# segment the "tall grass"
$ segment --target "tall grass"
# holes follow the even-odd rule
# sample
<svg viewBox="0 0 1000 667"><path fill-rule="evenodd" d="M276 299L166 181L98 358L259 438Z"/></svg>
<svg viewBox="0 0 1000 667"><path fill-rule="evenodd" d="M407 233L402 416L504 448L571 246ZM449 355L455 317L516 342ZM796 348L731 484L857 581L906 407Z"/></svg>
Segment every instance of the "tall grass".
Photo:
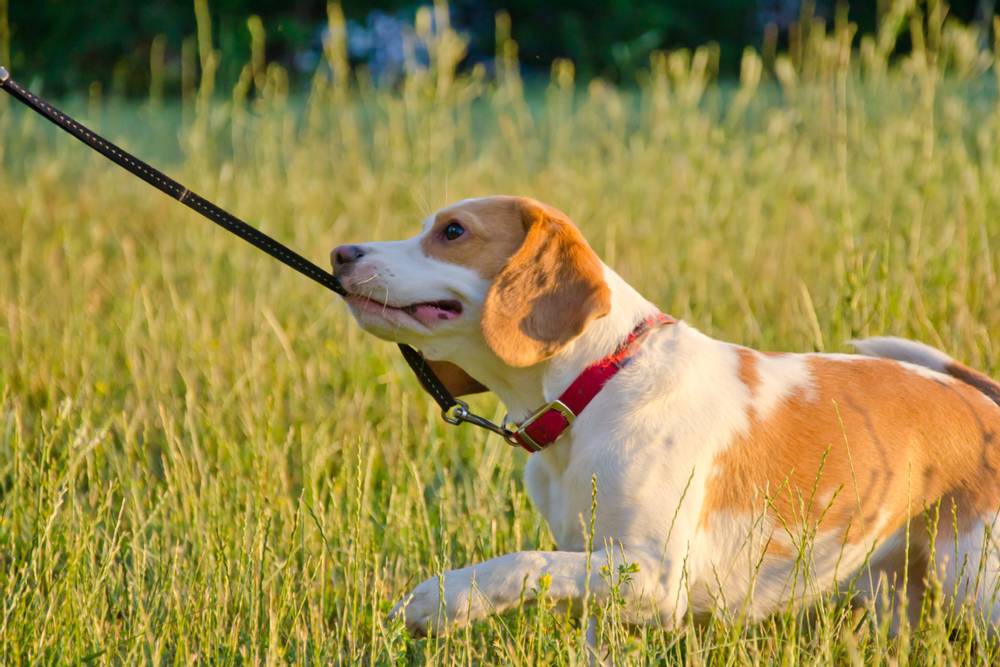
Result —
<svg viewBox="0 0 1000 667"><path fill-rule="evenodd" d="M476 431L446 428L392 347L360 333L336 299L113 167L25 111L0 105L0 633L0 664L71 663L578 663L584 660L584 629L545 601L446 636L418 640L386 617L392 603L428 575L514 550L555 546L519 481L525 456ZM464 45L450 30L433 39L433 66L387 91L347 67L342 41L334 40L306 95L291 94L287 73L263 59L264 25L251 20L255 46L237 86L228 93L215 85L216 58L203 2L196 3L203 26L185 49L184 99L172 106L155 83L148 104L107 100L98 90L65 104L103 132L321 263L334 243L413 235L423 215L458 198L497 192L530 194L567 210L605 260L652 300L711 335L764 349L842 350L850 337L891 333L925 340L1000 376L1000 112L996 93L997 55L983 35L945 20L941 4L898 4L878 35L852 41L852 26L805 23L784 54L746 52L738 84L716 83L714 49L656 55L636 90L574 80L572 64L560 61L537 91L521 80L506 17L499 16L496 72L454 73ZM996 663L982 625L928 602L922 622L891 637L886 626L830 597L809 619L787 612L757 624L720 620L670 631L622 626L616 600L596 612L601 640L621 663L751 664ZM909 32L914 49L893 61L888 57L900 32ZM343 35L343 15L331 7L332 34ZM163 66L162 44L150 58L154 73ZM501 414L487 396L476 407Z"/></svg>

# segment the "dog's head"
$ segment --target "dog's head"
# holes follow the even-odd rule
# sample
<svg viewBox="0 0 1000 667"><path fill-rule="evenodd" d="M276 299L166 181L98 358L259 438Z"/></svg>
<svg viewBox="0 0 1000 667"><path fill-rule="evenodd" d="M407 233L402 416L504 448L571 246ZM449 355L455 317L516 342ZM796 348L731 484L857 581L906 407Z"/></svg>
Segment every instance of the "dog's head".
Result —
<svg viewBox="0 0 1000 667"><path fill-rule="evenodd" d="M610 291L604 279L603 264L574 225L564 213L531 199L499 196L462 201L428 217L420 234L408 240L339 246L330 253L335 273L349 294L345 299L362 328L381 338L410 344L422 349L430 359L453 359L478 346L507 366L527 367L552 357L583 332L590 322L610 312ZM460 394L483 389L458 369L443 364L435 366L451 389Z"/></svg>

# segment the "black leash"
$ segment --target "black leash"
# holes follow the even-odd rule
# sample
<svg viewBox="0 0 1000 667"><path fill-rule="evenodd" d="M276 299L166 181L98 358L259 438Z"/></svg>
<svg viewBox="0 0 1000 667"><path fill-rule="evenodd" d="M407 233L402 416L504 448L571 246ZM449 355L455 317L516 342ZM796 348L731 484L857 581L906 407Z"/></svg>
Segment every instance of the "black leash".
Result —
<svg viewBox="0 0 1000 667"><path fill-rule="evenodd" d="M340 295L347 294L338 279L310 261L243 221L213 204L156 169L113 144L25 89L12 79L6 69L0 67L0 86L13 97L74 137L121 167L220 226L262 250L283 263Z"/></svg>
<svg viewBox="0 0 1000 667"><path fill-rule="evenodd" d="M215 205L136 157L95 133L18 84L4 67L0 66L0 87L14 98L119 166L288 266L337 294L344 296L348 293L335 276L254 227ZM509 442L507 429L470 412L466 403L454 397L432 370L420 352L405 344L398 344L401 352L423 387L441 407L443 419L451 424L471 423L503 436Z"/></svg>

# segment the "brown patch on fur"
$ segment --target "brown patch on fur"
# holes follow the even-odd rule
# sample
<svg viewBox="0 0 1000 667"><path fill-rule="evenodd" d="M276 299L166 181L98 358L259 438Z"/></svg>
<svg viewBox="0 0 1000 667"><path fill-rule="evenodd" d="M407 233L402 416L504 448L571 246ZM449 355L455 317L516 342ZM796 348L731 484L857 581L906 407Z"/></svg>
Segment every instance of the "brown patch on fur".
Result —
<svg viewBox="0 0 1000 667"><path fill-rule="evenodd" d="M497 196L463 202L440 211L421 242L422 251L429 257L472 268L483 278L492 281L483 306L481 325L486 342L503 361L513 366L529 366L550 357L580 334L591 320L606 315L610 309L610 292L604 280L601 263L582 235L564 213L534 200L520 197ZM461 224L466 232L454 240L447 240L442 233L452 221ZM455 381L470 388L483 386L456 367L464 376Z"/></svg>
<svg viewBox="0 0 1000 667"><path fill-rule="evenodd" d="M472 268L484 278L492 281L483 306L481 325L486 342L502 360L512 366L529 366L548 358L582 333L588 323L610 312L610 291L604 280L600 260L568 217L558 210L528 198L499 196L463 202L440 211L421 242L424 254L439 260ZM443 235L445 227L456 221L466 229L463 235L449 242Z"/></svg>
<svg viewBox="0 0 1000 667"><path fill-rule="evenodd" d="M813 387L799 390L782 401L771 414L762 417L749 410L749 428L715 459L715 473L709 483L700 525L706 527L715 512L759 513L767 498L768 511L777 527L838 530L846 542L855 543L866 538L888 536L911 516L944 497L954 498L961 509L960 519L965 520L1000 508L1000 411L985 403L972 386L930 378L906 369L895 361L876 359L839 360L815 356L807 360ZM758 385L756 352L740 352L740 379L750 387ZM884 525L877 527L875 522L889 515Z"/></svg>
<svg viewBox="0 0 1000 667"><path fill-rule="evenodd" d="M524 240L493 280L483 306L481 325L486 342L505 363L517 367L530 366L552 356L583 332L588 323L610 312L610 291L604 279L602 263L573 223L560 211L530 199L520 199L519 204L522 223L526 232Z"/></svg>
<svg viewBox="0 0 1000 667"><path fill-rule="evenodd" d="M988 376L978 371L956 362L952 362L947 365L944 370L948 374L963 382L976 388L1000 406L1000 384Z"/></svg>
<svg viewBox="0 0 1000 667"><path fill-rule="evenodd" d="M760 383L760 378L757 366L757 357L755 352L747 348L738 348L737 353L739 357L740 365L738 373L739 380L747 386L751 397L754 396Z"/></svg>
<svg viewBox="0 0 1000 667"><path fill-rule="evenodd" d="M460 396L485 392L489 389L473 378L460 367L450 362L426 360L434 373L438 377L453 396Z"/></svg>
<svg viewBox="0 0 1000 667"><path fill-rule="evenodd" d="M738 378L747 388L751 401L756 397L761 381L758 366L758 354L763 354L767 356L778 356L779 353L767 352L759 353L748 348L741 347L736 349L739 360ZM777 541L771 539L766 543L765 552L771 556L788 557L794 554L792 549ZM702 527L706 527L709 517L708 513L703 512L700 522ZM752 405L748 408L751 419L756 418L756 412Z"/></svg>
<svg viewBox="0 0 1000 667"><path fill-rule="evenodd" d="M460 203L440 211L421 242L421 247L426 255L442 261L472 268L484 279L491 280L496 276L523 243L527 234L527 228L523 221L521 198L504 196L497 196ZM451 242L444 238L443 231L452 222L459 222L467 232Z"/></svg>

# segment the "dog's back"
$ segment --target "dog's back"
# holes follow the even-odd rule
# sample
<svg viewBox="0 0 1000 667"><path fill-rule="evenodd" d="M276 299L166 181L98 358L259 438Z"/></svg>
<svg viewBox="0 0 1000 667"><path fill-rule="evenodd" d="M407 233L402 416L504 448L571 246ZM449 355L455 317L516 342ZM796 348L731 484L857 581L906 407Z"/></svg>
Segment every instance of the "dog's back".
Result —
<svg viewBox="0 0 1000 667"><path fill-rule="evenodd" d="M951 376L976 388L1000 406L1000 384L988 376L956 361L943 352L923 343L895 337L874 337L852 342L859 352L868 356L887 358L919 365Z"/></svg>

